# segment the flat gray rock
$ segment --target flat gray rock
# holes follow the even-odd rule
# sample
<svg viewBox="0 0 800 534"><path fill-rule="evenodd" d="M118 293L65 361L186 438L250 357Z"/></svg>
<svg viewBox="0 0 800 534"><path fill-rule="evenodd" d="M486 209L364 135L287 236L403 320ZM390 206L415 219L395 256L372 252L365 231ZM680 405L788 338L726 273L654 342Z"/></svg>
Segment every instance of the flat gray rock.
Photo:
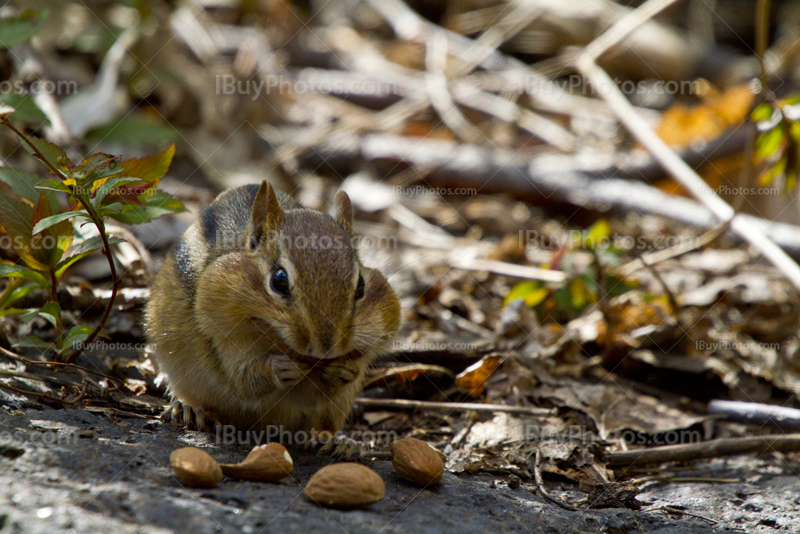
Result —
<svg viewBox="0 0 800 534"><path fill-rule="evenodd" d="M420 489L398 478L389 462L375 462L373 467L386 481L387 495L383 501L363 509L346 511L325 509L303 499L302 488L315 471L332 460L295 451L295 474L274 485L225 479L213 489L185 489L173 475L168 460L171 450L186 446L201 446L221 462L241 462L251 446L216 446L213 435L187 431L155 421L111 418L82 410L28 410L0 413L0 533L15 532L30 534L61 532L148 533L177 532L208 533L304 533L320 532L373 533L575 533L696 533L725 531L722 522L713 529L709 522L692 516L667 516L662 512L613 509L570 512L553 505L531 492L528 483L512 490L501 477L445 474L443 485L434 490ZM654 493L639 496L652 507L685 505L690 512L692 499L668 492L672 485L663 485ZM707 498L716 501L730 497L743 501L731 483L724 489L714 485L699 485ZM800 494L797 476L781 478L781 493ZM786 513L777 527L792 530ZM765 525L756 519L745 528L752 533L750 526ZM726 527L736 527L735 517L730 517ZM742 518L752 514L740 509ZM729 502L724 505L735 511Z"/></svg>

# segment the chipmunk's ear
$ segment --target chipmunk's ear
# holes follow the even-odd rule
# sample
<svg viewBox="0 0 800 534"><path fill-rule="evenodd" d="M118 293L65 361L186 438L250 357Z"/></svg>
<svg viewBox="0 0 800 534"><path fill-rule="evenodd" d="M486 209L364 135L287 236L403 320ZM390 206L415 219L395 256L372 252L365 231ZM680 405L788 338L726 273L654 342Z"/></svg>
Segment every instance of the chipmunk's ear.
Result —
<svg viewBox="0 0 800 534"><path fill-rule="evenodd" d="M260 186L253 203L251 218L247 234L247 246L252 250L257 248L266 242L267 238L274 235L280 224L283 215L283 211L279 203L274 189L271 183L264 180Z"/></svg>
<svg viewBox="0 0 800 534"><path fill-rule="evenodd" d="M336 220L351 236L353 232L353 210L351 202L347 194L343 191L339 191L335 197L335 202Z"/></svg>

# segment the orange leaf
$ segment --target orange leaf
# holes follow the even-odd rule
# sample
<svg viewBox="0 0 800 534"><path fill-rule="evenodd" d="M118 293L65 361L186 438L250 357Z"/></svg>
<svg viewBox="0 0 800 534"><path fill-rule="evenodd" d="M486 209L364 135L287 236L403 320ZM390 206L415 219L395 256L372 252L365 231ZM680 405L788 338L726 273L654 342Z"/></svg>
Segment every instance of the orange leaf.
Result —
<svg viewBox="0 0 800 534"><path fill-rule="evenodd" d="M485 383L502 362L502 356L490 354L484 357L478 362L469 367L461 373L456 376L455 383L456 387L463 392L468 393L474 397L480 396L483 392L485 387Z"/></svg>

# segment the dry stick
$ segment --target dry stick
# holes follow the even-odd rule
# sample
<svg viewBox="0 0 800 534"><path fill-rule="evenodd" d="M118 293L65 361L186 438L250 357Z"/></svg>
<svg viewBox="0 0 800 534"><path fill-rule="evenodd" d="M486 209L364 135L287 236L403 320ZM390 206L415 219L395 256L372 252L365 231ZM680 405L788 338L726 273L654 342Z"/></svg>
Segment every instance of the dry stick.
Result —
<svg viewBox="0 0 800 534"><path fill-rule="evenodd" d="M481 33L471 46L454 57L462 64L457 64L453 61L448 66L446 73L447 78L454 78L463 76L471 72L497 50L500 45L512 38L529 25L544 12L544 8L533 2L518 2L516 6L508 12L498 21ZM438 32L446 38L443 32ZM513 5L513 1L509 6Z"/></svg>
<svg viewBox="0 0 800 534"><path fill-rule="evenodd" d="M119 389L124 385L121 379L109 376L101 372L92 370L72 363L44 361L31 360L21 356L7 349L0 347L0 356L7 358L27 366L32 366L52 368L61 368L65 372L72 370L83 372L89 374L95 375L111 382L117 383L113 387L109 386L109 391L114 391Z"/></svg>
<svg viewBox="0 0 800 534"><path fill-rule="evenodd" d="M584 55L582 52L575 61L575 66L592 84L601 96L617 114L621 121L641 144L646 147L671 175L699 201L707 207L718 220L729 223L732 231L747 241L756 248L783 273L800 290L800 267L779 247L765 235L736 214L733 209L706 184L701 177L661 140L636 111L606 72L595 63L591 54ZM622 38L635 28L634 23L642 24L641 16L635 20L627 16L605 33L612 33L617 38ZM660 3L666 0L650 0L636 11L653 3Z"/></svg>
<svg viewBox="0 0 800 534"><path fill-rule="evenodd" d="M563 501L562 500L551 495L545 490L540 466L541 460L541 453L538 448L535 455L534 476L538 493L547 500L569 511L578 511L581 509Z"/></svg>
<svg viewBox="0 0 800 534"><path fill-rule="evenodd" d="M634 10L629 12L612 26L607 30L596 38L584 48L580 55L584 58L594 61L601 55L608 50L619 43L634 31L664 9L678 0L649 0Z"/></svg>
<svg viewBox="0 0 800 534"><path fill-rule="evenodd" d="M376 399L360 397L355 399L355 403L366 407L393 408L405 409L409 408L425 410L447 411L456 410L469 410L483 412L499 412L523 415L542 416L547 416L554 415L556 412L550 409L512 406L472 403L460 403L440 402L420 401L401 399Z"/></svg>
<svg viewBox="0 0 800 534"><path fill-rule="evenodd" d="M703 246L715 240L728 229L728 224L721 224L705 232L701 235L686 242L667 249L642 255L638 258L614 270L618 276L625 277L642 268L646 265L652 265L685 254Z"/></svg>
<svg viewBox="0 0 800 534"><path fill-rule="evenodd" d="M709 414L724 415L726 420L754 425L773 425L785 431L800 431L800 409L752 402L719 400L713 400L708 403L708 410Z"/></svg>
<svg viewBox="0 0 800 534"><path fill-rule="evenodd" d="M757 437L720 439L694 444L673 445L648 449L610 453L606 454L607 467L614 468L623 468L668 462L683 462L695 460L746 454L760 454L768 452L800 452L800 434L785 434L783 435L766 435Z"/></svg>
<svg viewBox="0 0 800 534"><path fill-rule="evenodd" d="M431 105L436 111L441 120L445 123L450 130L463 140L471 143L480 142L484 137L483 133L469 121L455 105L448 89L448 80L444 73L447 61L447 38L438 32L432 34L427 41L425 63L427 72L425 76L425 83Z"/></svg>
<svg viewBox="0 0 800 534"><path fill-rule="evenodd" d="M496 260L491 260L479 258L473 258L471 259L453 259L449 263L454 267L466 270L477 271L485 271L510 276L547 282L560 283L564 282L567 278L567 274L561 271L540 268L509 263Z"/></svg>
<svg viewBox="0 0 800 534"><path fill-rule="evenodd" d="M79 349L66 359L65 363L73 363L93 341L101 331L107 320L116 297L121 280L117 275L113 257L103 221L99 217L91 203L84 202L80 197L76 196L97 228L103 244L103 253L107 257L112 277L112 294L101 318L97 326L82 344ZM21 138L33 151L37 156L63 183L67 179L59 169L50 163L34 143L30 141L29 137L13 125L5 115L0 120L0 124L5 125Z"/></svg>
<svg viewBox="0 0 800 534"><path fill-rule="evenodd" d="M547 103L546 110L558 113L574 114L576 105L566 103L580 100L559 90L557 86L547 79L529 70L525 64L499 54L494 48L455 33L423 20L401 0L369 0L370 5L380 13L393 28L396 34L402 38L413 42L426 43L432 34L439 34L445 37L454 56L459 57L466 52L474 58L476 54L483 54L484 59L497 56L515 67L515 72L507 71L501 74L511 83L519 84L523 75L536 81L536 87L541 87L543 91L530 94ZM575 146L574 137L556 122L538 115L532 111L522 109L513 102L508 101L501 97L470 87L471 91L482 98L477 102L460 98L462 104L496 116L502 120L515 123L523 129L564 151L573 151ZM463 95L467 83L462 80L453 80L451 90L454 95L459 86ZM498 110L511 108L510 117L497 115ZM388 67L392 65L384 60Z"/></svg>

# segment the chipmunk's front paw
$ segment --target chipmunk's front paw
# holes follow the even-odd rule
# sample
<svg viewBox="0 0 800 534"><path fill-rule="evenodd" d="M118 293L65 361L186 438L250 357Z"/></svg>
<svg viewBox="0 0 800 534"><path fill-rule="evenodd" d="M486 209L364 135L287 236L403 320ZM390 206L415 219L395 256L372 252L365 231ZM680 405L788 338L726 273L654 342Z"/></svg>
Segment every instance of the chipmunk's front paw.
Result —
<svg viewBox="0 0 800 534"><path fill-rule="evenodd" d="M165 410L161 415L161 419L166 422L170 422L179 426L184 426L191 430L197 430L207 432L213 432L216 426L222 426L222 423L215 413L209 411L205 411L201 408L196 408L175 399Z"/></svg>
<svg viewBox="0 0 800 534"><path fill-rule="evenodd" d="M305 364L296 361L285 355L279 354L271 357L270 363L272 368L274 381L277 387L281 389L291 388L304 378L309 371L309 367Z"/></svg>
<svg viewBox="0 0 800 534"><path fill-rule="evenodd" d="M334 359L321 370L322 379L326 384L335 389L341 388L357 379L359 376L361 369L358 361L345 358Z"/></svg>
<svg viewBox="0 0 800 534"><path fill-rule="evenodd" d="M321 432L308 441L306 445L307 448L317 449L317 455L326 455L336 460L345 461L369 461L363 456L367 449L364 443L360 442L348 437L328 432Z"/></svg>

